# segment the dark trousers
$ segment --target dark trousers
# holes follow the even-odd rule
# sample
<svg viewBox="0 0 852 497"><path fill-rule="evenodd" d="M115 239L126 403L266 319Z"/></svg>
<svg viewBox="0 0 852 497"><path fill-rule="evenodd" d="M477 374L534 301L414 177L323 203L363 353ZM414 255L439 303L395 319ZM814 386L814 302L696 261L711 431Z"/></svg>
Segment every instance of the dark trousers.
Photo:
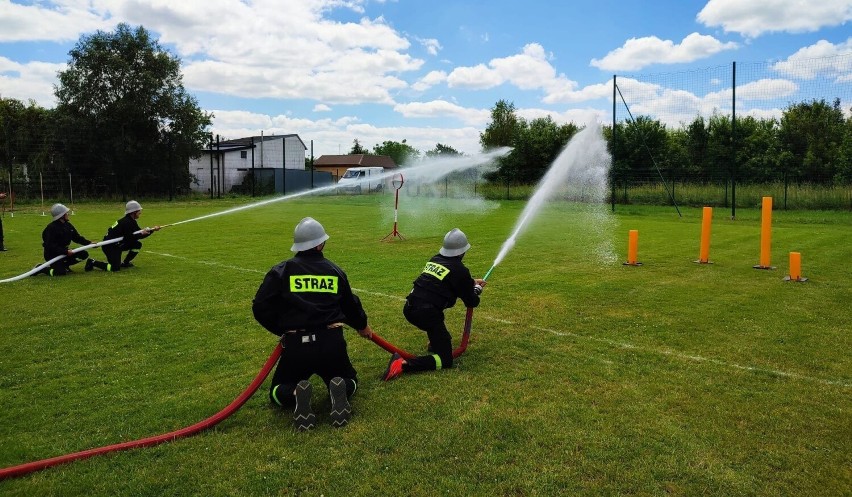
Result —
<svg viewBox="0 0 852 497"><path fill-rule="evenodd" d="M134 240L126 244L124 241L102 246L102 250L106 257L109 271L120 271L122 260L122 252L129 251L123 262L130 262L138 253L142 246L142 243L138 240Z"/></svg>
<svg viewBox="0 0 852 497"><path fill-rule="evenodd" d="M71 272L69 267L82 261L86 261L90 256L86 250L74 253L73 255L67 256L55 262L41 271L51 276L63 276ZM45 260L51 260L49 258Z"/></svg>
<svg viewBox="0 0 852 497"><path fill-rule="evenodd" d="M309 379L314 374L320 376L327 386L334 377L341 377L346 381L347 397L351 397L357 387L357 374L349 358L343 332L343 327L329 329L323 328L318 330L293 333L285 333L283 341L284 348L273 376L270 391L270 401L283 407L293 407L295 403L294 390L300 381Z"/></svg>
<svg viewBox="0 0 852 497"><path fill-rule="evenodd" d="M451 368L453 363L452 346L452 338L446 327L443 310L430 304L420 303L412 303L407 301L403 309L403 313L409 323L426 332L428 337L433 354L407 359L407 363L403 367L403 371L408 372L423 371L439 369L439 360L441 368Z"/></svg>

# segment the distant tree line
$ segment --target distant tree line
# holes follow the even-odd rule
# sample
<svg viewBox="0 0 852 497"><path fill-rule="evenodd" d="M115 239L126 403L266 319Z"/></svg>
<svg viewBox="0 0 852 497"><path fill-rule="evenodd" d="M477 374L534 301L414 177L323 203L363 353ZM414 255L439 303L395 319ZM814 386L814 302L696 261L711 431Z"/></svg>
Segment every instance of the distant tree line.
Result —
<svg viewBox="0 0 852 497"><path fill-rule="evenodd" d="M780 119L759 119L751 116L739 117L733 123L730 116L714 115L707 120L699 116L683 128L669 129L660 121L644 116L612 126L605 126L603 131L613 158L611 177L613 181L656 182L661 176L696 183L714 183L734 180L739 183L766 183L786 180L819 185L852 185L852 117L845 118L838 98L831 104L821 100L791 104L784 110ZM514 104L501 100L491 110L492 121L480 135L480 143L484 150L506 146L514 149L501 160L499 169L490 175L490 179L530 184L540 179L565 145L581 129L572 123L558 125L549 116L528 121L516 116Z"/></svg>
<svg viewBox="0 0 852 497"><path fill-rule="evenodd" d="M400 165L409 165L423 158L447 157L462 156L463 154L451 146L439 143L432 149L427 151L421 155L421 152L408 144L405 138L401 142L391 141L385 141L381 144L377 144L370 150L362 146L358 139L354 139L349 154L363 154L388 156L393 159L395 164Z"/></svg>

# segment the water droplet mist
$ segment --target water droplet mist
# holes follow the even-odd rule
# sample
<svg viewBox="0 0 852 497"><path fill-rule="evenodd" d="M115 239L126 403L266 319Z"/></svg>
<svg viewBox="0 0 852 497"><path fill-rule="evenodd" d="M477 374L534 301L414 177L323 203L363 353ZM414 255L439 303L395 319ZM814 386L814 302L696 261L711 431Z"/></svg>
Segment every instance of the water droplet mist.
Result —
<svg viewBox="0 0 852 497"><path fill-rule="evenodd" d="M611 157L609 153L599 125L593 124L583 129L573 137L554 161L536 187L533 195L525 207L509 238L504 242L492 266L486 276L502 261L515 245L518 237L538 214L548 200L561 196L567 199L574 199L589 203L600 204L605 201L608 189L608 174L611 164Z"/></svg>

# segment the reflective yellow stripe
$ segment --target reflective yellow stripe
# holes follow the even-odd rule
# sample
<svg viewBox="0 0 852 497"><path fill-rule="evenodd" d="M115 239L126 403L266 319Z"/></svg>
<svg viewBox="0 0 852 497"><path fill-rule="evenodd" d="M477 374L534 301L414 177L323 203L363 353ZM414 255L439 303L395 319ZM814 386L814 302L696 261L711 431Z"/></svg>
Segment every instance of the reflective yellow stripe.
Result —
<svg viewBox="0 0 852 497"><path fill-rule="evenodd" d="M432 356L435 362L436 368L436 370L441 369L442 369L442 362L441 358L437 354L433 354Z"/></svg>
<svg viewBox="0 0 852 497"><path fill-rule="evenodd" d="M444 266L433 262L427 262L427 263L423 271L423 273L431 275L435 277L439 280L443 280L450 272L450 270Z"/></svg>
<svg viewBox="0 0 852 497"><path fill-rule="evenodd" d="M338 276L332 276L296 275L290 275L290 291L294 293L308 292L331 293L338 293Z"/></svg>
<svg viewBox="0 0 852 497"><path fill-rule="evenodd" d="M273 399L279 406L284 406L281 402L277 397L277 391L280 385L277 385L273 387L272 391L272 395L271 395Z"/></svg>

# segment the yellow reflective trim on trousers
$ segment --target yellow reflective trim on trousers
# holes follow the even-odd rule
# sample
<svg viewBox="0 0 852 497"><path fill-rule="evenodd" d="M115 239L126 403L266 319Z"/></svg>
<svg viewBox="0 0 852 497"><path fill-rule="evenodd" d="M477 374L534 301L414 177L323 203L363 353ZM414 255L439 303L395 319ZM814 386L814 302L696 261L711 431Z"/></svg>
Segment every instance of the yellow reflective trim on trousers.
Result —
<svg viewBox="0 0 852 497"><path fill-rule="evenodd" d="M334 276L296 275L290 275L290 291L294 293L310 292L321 293L338 293L338 277Z"/></svg>
<svg viewBox="0 0 852 497"><path fill-rule="evenodd" d="M435 362L436 370L441 369L442 369L442 361L439 355L435 354L432 355L432 356Z"/></svg>
<svg viewBox="0 0 852 497"><path fill-rule="evenodd" d="M271 395L273 399L279 406L284 406L281 402L277 397L277 391L280 386L281 385L277 385L273 387L272 391L272 395Z"/></svg>
<svg viewBox="0 0 852 497"><path fill-rule="evenodd" d="M448 268L440 264L432 262L428 262L424 268L423 273L431 275L435 277L439 280L443 280L450 272Z"/></svg>

